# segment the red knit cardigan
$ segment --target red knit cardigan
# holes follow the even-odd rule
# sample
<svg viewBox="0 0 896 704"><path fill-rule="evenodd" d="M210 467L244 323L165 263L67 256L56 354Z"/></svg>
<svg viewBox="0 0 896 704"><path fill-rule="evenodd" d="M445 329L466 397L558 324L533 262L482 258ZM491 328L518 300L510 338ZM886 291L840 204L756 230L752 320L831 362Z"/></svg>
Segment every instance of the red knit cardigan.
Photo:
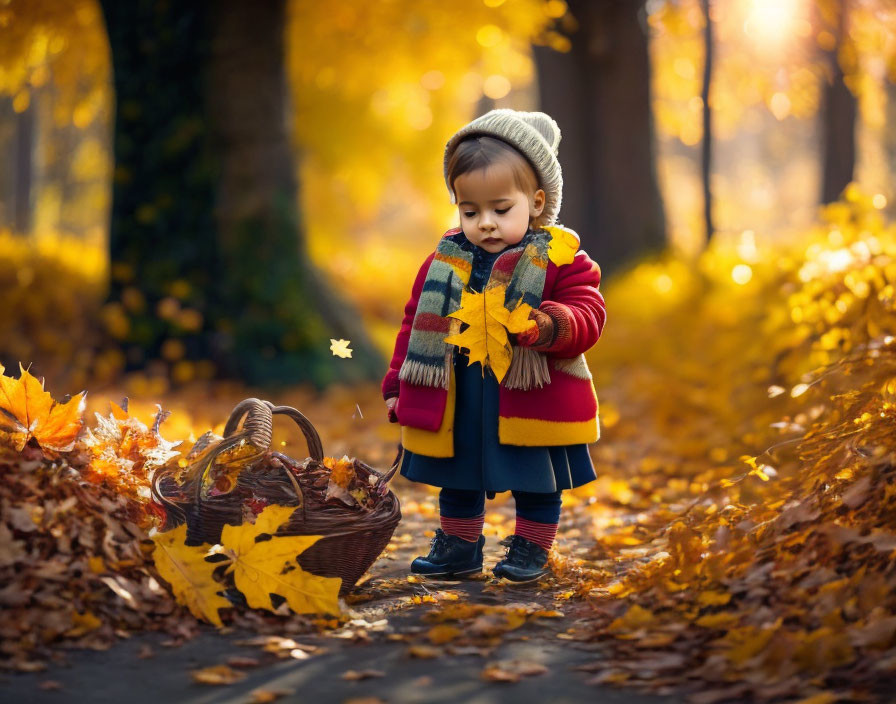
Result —
<svg viewBox="0 0 896 704"><path fill-rule="evenodd" d="M503 443L521 445L559 445L595 441L599 438L598 403L591 376L583 357L578 358L598 341L606 320L606 308L604 298L598 289L601 277L600 267L584 251L578 250L570 263L558 266L553 260L548 264L540 309L553 318L556 330L554 341L531 348L546 354L552 383L528 390L499 388L499 440ZM409 384L397 377L406 355L413 321L426 276L434 256L434 251L420 267L405 309L389 369L382 382L383 399L399 396L394 412L402 425L429 431L445 431L444 417L449 398L449 389ZM444 235L449 236L458 232L455 228Z"/></svg>

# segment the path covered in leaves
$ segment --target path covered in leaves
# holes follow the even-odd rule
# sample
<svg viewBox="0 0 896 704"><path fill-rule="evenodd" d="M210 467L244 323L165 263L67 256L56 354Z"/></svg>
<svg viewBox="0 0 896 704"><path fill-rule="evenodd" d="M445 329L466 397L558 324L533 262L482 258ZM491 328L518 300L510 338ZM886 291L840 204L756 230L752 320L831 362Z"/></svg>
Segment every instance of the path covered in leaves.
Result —
<svg viewBox="0 0 896 704"><path fill-rule="evenodd" d="M416 554L426 553L437 518L435 493L399 478L394 482L406 515L387 549L355 591L344 600L345 613L338 621L287 615L262 617L259 613L243 614L223 633L197 621L160 592L152 605L132 603L149 596L139 588L138 578L99 576L109 592L96 594L102 613L80 616L82 627L68 628L61 636L90 650L34 649L31 656L48 655L48 661L18 657L17 664L30 674L2 674L2 689L15 699L39 702L78 697L88 688L92 701L196 701L269 702L291 694L313 693L315 701L404 702L480 700L498 702L532 698L553 701L623 701L623 692L592 685L594 658L604 650L600 644L577 638L574 626L589 610L573 596L573 586L555 577L537 585L514 585L491 578L488 570L478 579L463 581L424 581L408 573L407 566ZM487 528L486 568L504 553L498 541L513 528L512 504L499 500L490 505ZM120 628L109 632L108 621L118 622L132 610L135 621L140 613L163 632L130 634ZM630 698L626 701L660 701L652 697Z"/></svg>
<svg viewBox="0 0 896 704"><path fill-rule="evenodd" d="M553 564L555 576L537 587L509 586L490 580L435 585L408 579L406 566L426 545L437 523L435 490L395 480L404 515L389 547L336 617L222 608L228 631L217 636L174 600L152 562L154 513L147 478L210 428L218 432L237 401L263 392L226 385L143 398L126 388L92 390L83 419L79 396L55 406L35 381L0 377L7 398L24 384L39 413L7 401L0 423L0 598L6 687L78 687L78 673L91 671L85 654L66 681L56 663L69 660L68 645L159 659L188 698L223 700L186 683L197 677L246 699L251 688L269 687L256 701L276 699L271 673L293 676L290 687L343 700L372 692L383 701L424 701L436 684L487 701L546 691L610 693L612 686L704 704L731 701L784 702L891 701L896 683L896 230L862 194L850 189L845 201L828 207L819 226L791 246L763 252L752 242L718 243L697 261L667 259L642 265L605 289L609 322L590 359L601 404L602 439L592 449L599 480L566 494ZM322 397L302 389L283 389L271 401L299 408L320 431L326 456L352 456L385 470L394 455L399 430L387 422L377 387L332 388ZM512 507L498 499L487 508L488 565L499 557L498 540L512 531ZM276 426L274 447L297 459L307 455L295 427ZM131 394L129 411L109 405ZM233 647L248 659L227 662ZM156 415L158 401L171 415Z"/></svg>

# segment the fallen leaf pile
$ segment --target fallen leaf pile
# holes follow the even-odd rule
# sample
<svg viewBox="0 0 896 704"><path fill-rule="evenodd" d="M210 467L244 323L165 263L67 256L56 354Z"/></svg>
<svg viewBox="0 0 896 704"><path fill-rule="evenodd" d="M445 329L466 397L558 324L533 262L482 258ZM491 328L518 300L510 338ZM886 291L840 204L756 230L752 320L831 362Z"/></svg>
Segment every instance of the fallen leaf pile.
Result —
<svg viewBox="0 0 896 704"><path fill-rule="evenodd" d="M689 269L676 260L639 268L606 295L616 313L594 353L594 367L612 378L597 379L605 430L594 457L600 480L572 493L576 530L587 537L578 556L557 557L554 565L592 605L592 613L569 630L568 636L604 646L592 667L595 683L625 684L653 691L691 691L699 704L736 699L778 700L817 696L818 701L862 701L881 697L896 672L896 407L896 227L885 225L871 201L852 189L846 201L826 208L826 220L802 247L759 254L751 241L740 241L734 251L718 246ZM747 286L732 283L732 271L745 265L753 274Z"/></svg>
<svg viewBox="0 0 896 704"><path fill-rule="evenodd" d="M411 659L479 655L483 680L509 686L543 672L543 664L505 658L497 649L507 640L525 639L533 632L595 655L581 670L590 682L686 696L695 704L731 701L803 702L886 701L896 676L896 227L886 224L871 200L849 188L844 201L825 207L823 222L798 243L757 244L751 233L718 240L696 260L674 255L643 263L604 287L609 323L589 357L601 406L602 439L591 448L598 480L565 494L557 547L551 556L555 577L539 584L537 602L518 604L516 593L491 581L468 599L462 587L436 591L400 574L438 524L436 495L400 482L405 521L378 564L392 567L388 578L370 580L346 600L359 608L338 617L286 616L270 594L283 594L286 559L306 549L265 532L283 523L286 508L253 502L247 524L222 534L220 546L185 547L181 529L148 537L162 519L150 498L149 479L160 467L184 466L174 443L160 437L161 408L148 428L122 406L83 427L84 394L57 403L25 369L17 380L0 374L0 642L5 668L40 669L60 642L100 648L133 631L162 628L179 641L197 631L197 617L253 628L269 658L305 659L320 652L319 646L273 635L287 626L292 637L321 630L346 642L400 641ZM295 389L294 407L321 404L315 422L333 455L307 471L307 489L321 505L364 512L376 498L372 483L349 456L385 464L394 452L395 428L360 415L360 404L382 404L378 387L335 387L319 398ZM485 294L467 307L482 324L471 347L484 360L501 346L490 332ZM230 388L215 402L211 390L185 399L184 405L223 417L245 390ZM488 550L513 524L490 507L487 514ZM226 669L197 670L197 678L216 685L241 678L236 663ZM220 591L226 576L258 610L236 610ZM424 616L404 632L393 630L390 611L415 608ZM233 486L229 469L214 476L210 495ZM188 413L179 437L209 424ZM379 671L356 669L344 676L351 681L379 676ZM182 609L167 591L166 580L190 607ZM280 694L259 690L255 701L272 701Z"/></svg>
<svg viewBox="0 0 896 704"><path fill-rule="evenodd" d="M165 513L152 500L148 483L153 471L178 457L177 444L165 440L158 430L167 413L159 409L151 429L127 413L127 404L113 405L110 417L96 414L97 426L85 429L79 414L84 394L57 404L39 381L23 368L18 380L4 375L0 366L0 559L0 604L5 616L0 631L0 652L4 653L3 667L25 671L44 669L47 659L63 657L53 646L62 642L97 649L109 648L118 638L139 630L163 630L172 635L172 645L196 633L199 624L178 607L159 577L171 578L171 569L156 571L149 531L163 522ZM278 538L255 544L255 533L261 533L265 525L227 528L234 531L221 541L227 549L215 557L234 573L237 584L253 583L242 592L249 602L273 610L268 592L261 593L272 580L284 585L279 569L265 567L280 559L276 549L290 543L285 551L294 559L314 538ZM339 582L303 574L297 566L292 570L291 589L277 588L296 610L339 612L335 605ZM262 632L284 625L283 613L274 621L255 612L233 614L234 621ZM209 586L194 599L206 600L205 610L232 605ZM292 614L290 622L293 632L314 631L312 619Z"/></svg>
<svg viewBox="0 0 896 704"><path fill-rule="evenodd" d="M195 632L195 621L183 619L169 594L153 576L145 530L134 517L138 510L132 501L110 484L96 484L86 479L88 454L81 450L55 460L47 459L36 444L27 445L21 453L0 443L0 605L5 613L0 631L0 647L5 657L3 666L21 670L43 669L53 644L60 639L96 649L107 649L122 632L146 629L163 629L182 639Z"/></svg>

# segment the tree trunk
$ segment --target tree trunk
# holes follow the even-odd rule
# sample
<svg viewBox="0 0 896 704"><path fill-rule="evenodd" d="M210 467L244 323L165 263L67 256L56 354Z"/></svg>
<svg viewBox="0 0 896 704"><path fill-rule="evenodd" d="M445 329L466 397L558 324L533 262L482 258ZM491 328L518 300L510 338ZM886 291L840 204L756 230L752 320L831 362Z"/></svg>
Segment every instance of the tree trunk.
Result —
<svg viewBox="0 0 896 704"><path fill-rule="evenodd" d="M328 285L308 261L296 206L297 190L287 128L288 120L283 55L284 0L179 3L141 0L126 3L102 0L113 56L116 95L115 174L110 242L113 277L109 300L122 303L131 326L123 335L130 368L143 367L147 362L212 359L219 377L237 378L259 386L310 381L320 388L332 382L379 378L386 364L367 339L355 313L333 296ZM351 339L355 357L350 361L331 355L330 337ZM201 313L200 329L189 328L198 318L184 309Z"/></svg>
<svg viewBox="0 0 896 704"><path fill-rule="evenodd" d="M888 81L886 85L886 119L883 138L887 166L887 181L888 187L886 193L888 200L886 208L886 212L890 219L896 218L896 189L894 185L896 181L896 83Z"/></svg>
<svg viewBox="0 0 896 704"><path fill-rule="evenodd" d="M705 22L704 31L704 43L705 57L701 97L703 102L703 129L701 163L701 169L704 203L704 219L706 238L706 244L710 242L714 233L714 226L712 216L711 167L712 159L712 113L710 103L710 93L713 65L713 26L710 14L709 0L701 0Z"/></svg>
<svg viewBox="0 0 896 704"><path fill-rule="evenodd" d="M31 196L33 180L33 162L34 126L36 111L36 106L33 102L27 109L16 115L16 145L15 168L15 196L13 214L13 225L16 232L25 235L30 231L31 219Z"/></svg>
<svg viewBox="0 0 896 704"><path fill-rule="evenodd" d="M822 203L829 203L838 200L842 191L853 178L856 157L855 132L857 109L857 101L844 82L844 75L838 59L838 52L843 41L847 41L848 13L848 0L842 0L839 4L839 25L836 32L837 43L833 50L825 53L831 69L832 81L825 83L822 114L823 127L822 132L823 136Z"/></svg>
<svg viewBox="0 0 896 704"><path fill-rule="evenodd" d="M650 78L644 3L627 0L573 0L567 4L578 23L578 30L569 34L573 49L564 55L543 47L535 47L541 107L558 121L563 134L559 153L564 175L564 190L560 221L580 233L583 247L599 260L604 273L618 270L649 252L658 252L665 247L665 222L654 162L654 140L649 90Z"/></svg>

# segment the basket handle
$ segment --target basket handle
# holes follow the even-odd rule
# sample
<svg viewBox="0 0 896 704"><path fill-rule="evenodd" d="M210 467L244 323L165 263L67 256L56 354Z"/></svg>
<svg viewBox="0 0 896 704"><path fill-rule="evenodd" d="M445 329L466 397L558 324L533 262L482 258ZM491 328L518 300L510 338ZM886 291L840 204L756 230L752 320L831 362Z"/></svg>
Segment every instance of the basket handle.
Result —
<svg viewBox="0 0 896 704"><path fill-rule="evenodd" d="M196 505L200 504L202 500L202 488L205 482L206 475L219 455L236 446L245 440L257 449L260 455L270 448L273 432L273 421L269 403L255 398L247 398L240 402L233 410L225 426L223 440L207 456L202 459L203 465L196 487ZM235 431L242 417L246 418L241 432L237 433Z"/></svg>
<svg viewBox="0 0 896 704"><path fill-rule="evenodd" d="M279 414L286 415L291 418L297 424L304 434L308 448L310 458L318 462L322 461L324 457L324 453L318 432L308 418L296 409L289 406L275 406L268 401L264 401L268 408L271 414Z"/></svg>
<svg viewBox="0 0 896 704"><path fill-rule="evenodd" d="M167 499L161 491L158 485L163 477L168 474L160 468L154 472L150 482L151 493L154 500L161 505L168 511L175 514L175 519L179 525L186 521L186 514L180 506L173 502Z"/></svg>
<svg viewBox="0 0 896 704"><path fill-rule="evenodd" d="M383 495L386 493L389 481L391 480L401 465L404 453L403 445L399 441L397 455L390 469L383 473L367 464L358 460L356 462L373 475L377 476L377 480L373 486L376 493Z"/></svg>
<svg viewBox="0 0 896 704"><path fill-rule="evenodd" d="M273 420L271 416L270 403L256 398L247 398L235 406L226 423L223 433L224 438L230 437L235 431L241 420L246 417L240 437L244 437L257 448L264 451L270 448L273 431Z"/></svg>

